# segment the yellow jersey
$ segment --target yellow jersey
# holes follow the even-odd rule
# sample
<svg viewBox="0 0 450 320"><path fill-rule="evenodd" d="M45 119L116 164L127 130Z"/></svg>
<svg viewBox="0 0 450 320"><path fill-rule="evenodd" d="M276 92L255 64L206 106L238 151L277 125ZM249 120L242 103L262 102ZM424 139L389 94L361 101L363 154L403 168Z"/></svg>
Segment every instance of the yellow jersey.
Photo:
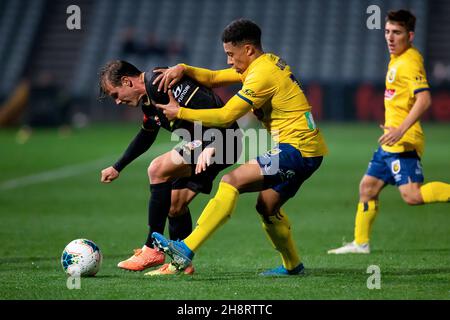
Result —
<svg viewBox="0 0 450 320"><path fill-rule="evenodd" d="M422 57L418 50L413 47L411 47L399 56L391 55L391 59L389 64L385 82L386 86L384 98L385 110L385 126L398 127L408 115L416 100L415 95L419 92L429 89ZM382 149L388 152L397 153L416 150L420 157L423 153L424 147L424 137L422 128L419 121L413 124L399 141L392 146L382 145Z"/></svg>
<svg viewBox="0 0 450 320"><path fill-rule="evenodd" d="M243 83L241 90L227 102L220 112L212 110L194 110L180 107L178 118L193 121L202 121L207 125L227 125L230 121L234 120L252 110L270 133L276 143L288 143L300 151L304 157L324 156L328 152L326 144L322 135L315 123L311 113L311 107L308 102L299 83L292 73L290 68L284 61L274 54L265 53L254 60L243 74L239 74L233 69L229 69L214 71L189 66L185 65L185 73L205 85L211 87L239 82Z"/></svg>

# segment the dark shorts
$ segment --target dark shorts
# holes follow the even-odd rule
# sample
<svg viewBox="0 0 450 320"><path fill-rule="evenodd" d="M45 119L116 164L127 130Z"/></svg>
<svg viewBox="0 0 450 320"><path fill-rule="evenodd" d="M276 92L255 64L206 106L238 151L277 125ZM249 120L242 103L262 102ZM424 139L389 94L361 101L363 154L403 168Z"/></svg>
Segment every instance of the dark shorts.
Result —
<svg viewBox="0 0 450 320"><path fill-rule="evenodd" d="M270 188L278 192L283 199L287 199L292 197L296 194L303 182L309 178L321 165L323 158L322 156L316 157L303 157L300 151L289 144L283 143L262 155L257 157L257 161L261 168L264 175L264 189Z"/></svg>
<svg viewBox="0 0 450 320"><path fill-rule="evenodd" d="M213 144L205 145L203 141L197 140L187 142L178 147L174 148L184 159L186 162L191 164L191 177L177 178L173 183L173 189L182 189L187 188L193 191L208 194L211 192L214 180L221 171L233 165L240 157L242 150L242 142L241 138L237 138L232 141L227 141L225 146L216 151L215 158L218 163L213 163L206 168L206 170L199 174L195 174L196 163L199 155L204 148L208 146L213 146Z"/></svg>
<svg viewBox="0 0 450 320"><path fill-rule="evenodd" d="M187 188L197 193L199 192L201 193L210 194L212 189L214 180L219 173L219 172L232 165L227 165L211 164L206 170L199 174L195 174L195 172L190 177L178 178L172 182L172 188L174 190ZM192 164L192 171L195 170L195 166Z"/></svg>
<svg viewBox="0 0 450 320"><path fill-rule="evenodd" d="M372 176L383 181L388 184L400 186L412 182L422 183L424 179L420 158L416 151L412 151L400 153L392 153L384 151L380 146L374 153L367 170L366 175Z"/></svg>

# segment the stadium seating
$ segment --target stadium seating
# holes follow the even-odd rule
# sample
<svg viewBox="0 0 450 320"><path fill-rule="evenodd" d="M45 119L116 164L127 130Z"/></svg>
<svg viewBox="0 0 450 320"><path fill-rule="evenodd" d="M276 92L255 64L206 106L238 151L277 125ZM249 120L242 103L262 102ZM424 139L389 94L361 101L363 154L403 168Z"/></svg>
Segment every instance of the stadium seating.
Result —
<svg viewBox="0 0 450 320"><path fill-rule="evenodd" d="M5 0L0 2L0 65L2 81L0 81L0 99L5 98L27 72L52 71L58 80L73 96L88 99L97 95L97 69L108 60L116 58L127 58L144 70L163 64L172 65L181 60L190 64L213 68L226 68L226 60L220 39L221 31L228 22L239 17L251 18L262 27L264 50L281 55L292 67L294 71L303 82L317 81L321 83L345 82L349 83L364 82L382 83L388 59L383 36L384 14L386 10L404 7L412 9L419 20L414 44L427 56L427 50L428 2L424 0L263 0L233 0L219 1L197 0L118 0L78 1L82 16L82 30L70 31L64 28L67 15L64 8L72 3L68 0L55 1L45 0ZM170 41L181 41L186 47L186 55L152 56L139 55L123 56L123 35L126 30L133 30L136 41L144 44L151 35L160 40L162 45L168 45ZM366 7L375 4L381 8L381 29L371 30L365 28L367 18ZM441 36L437 41L449 43L443 39L448 33ZM70 33L70 40L63 41ZM441 3L442 8L450 6Z"/></svg>

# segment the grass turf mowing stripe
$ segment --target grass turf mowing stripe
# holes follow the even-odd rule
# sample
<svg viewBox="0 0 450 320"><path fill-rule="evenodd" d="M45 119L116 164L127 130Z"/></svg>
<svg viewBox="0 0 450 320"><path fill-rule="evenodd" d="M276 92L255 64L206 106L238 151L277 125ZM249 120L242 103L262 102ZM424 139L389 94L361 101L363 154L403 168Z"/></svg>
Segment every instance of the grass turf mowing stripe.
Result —
<svg viewBox="0 0 450 320"><path fill-rule="evenodd" d="M97 170L100 165L107 165L119 157L116 155L112 155L84 163L65 166L56 169L22 177L6 181L0 184L0 191L11 190L30 185L48 182L71 177L95 170ZM172 145L172 144L167 143L155 146L152 150L156 154L158 155ZM134 161L138 161L141 159L137 159Z"/></svg>

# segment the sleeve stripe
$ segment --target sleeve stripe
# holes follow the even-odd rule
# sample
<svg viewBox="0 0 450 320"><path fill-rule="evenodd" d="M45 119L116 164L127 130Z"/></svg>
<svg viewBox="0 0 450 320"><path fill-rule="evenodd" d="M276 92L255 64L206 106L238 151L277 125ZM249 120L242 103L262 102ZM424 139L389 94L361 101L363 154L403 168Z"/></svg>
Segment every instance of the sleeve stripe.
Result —
<svg viewBox="0 0 450 320"><path fill-rule="evenodd" d="M239 94L239 91L236 95L241 98L241 99L245 101L251 105L253 106L253 102L249 99Z"/></svg>
<svg viewBox="0 0 450 320"><path fill-rule="evenodd" d="M418 88L420 89L416 89L414 92L414 94L416 94L423 91L430 91L430 88Z"/></svg>

